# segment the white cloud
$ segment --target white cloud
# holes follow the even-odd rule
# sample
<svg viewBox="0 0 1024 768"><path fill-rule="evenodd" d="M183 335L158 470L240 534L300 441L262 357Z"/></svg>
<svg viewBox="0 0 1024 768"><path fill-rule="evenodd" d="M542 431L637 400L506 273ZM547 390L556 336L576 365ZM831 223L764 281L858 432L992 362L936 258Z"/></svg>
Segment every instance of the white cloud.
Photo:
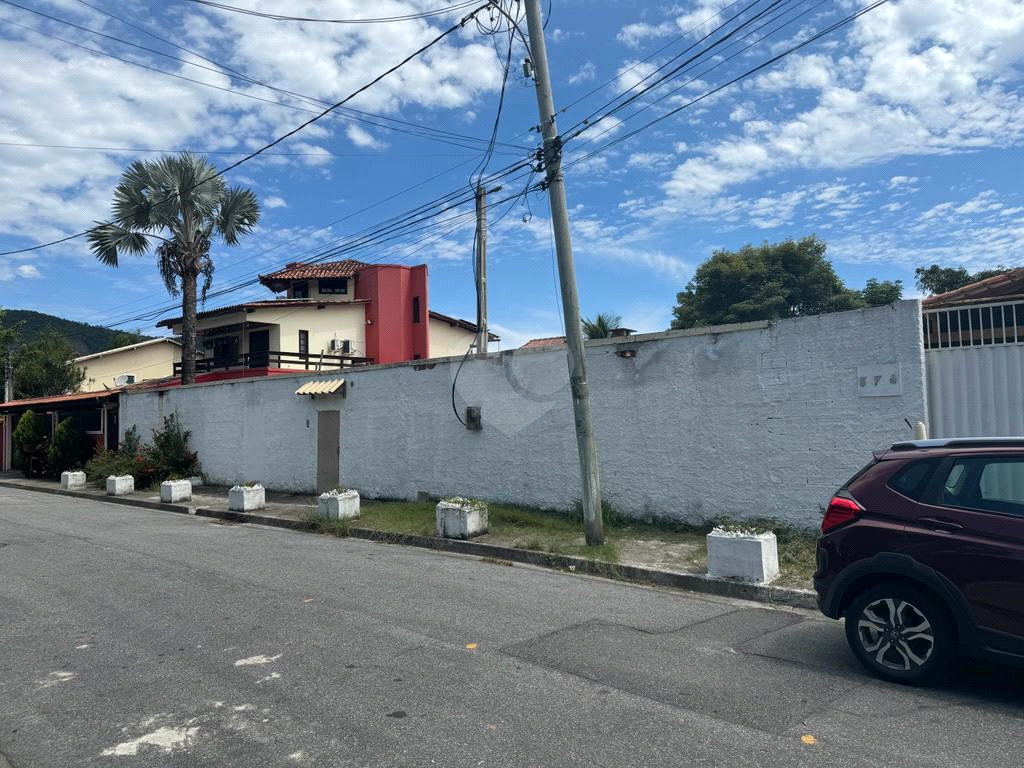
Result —
<svg viewBox="0 0 1024 768"><path fill-rule="evenodd" d="M584 82L588 82L594 80L596 72L596 67L593 62L587 61L580 68L576 73L569 78L569 84L576 84Z"/></svg>
<svg viewBox="0 0 1024 768"><path fill-rule="evenodd" d="M287 207L287 203L283 198L276 196L266 196L262 202L264 207L270 209Z"/></svg>
<svg viewBox="0 0 1024 768"><path fill-rule="evenodd" d="M966 4L950 0L906 0L883 6L856 21L849 35L852 46L832 61L819 53L788 58L784 67L761 76L749 87L760 94L763 112L773 117L745 123L741 133L708 140L665 182L666 205L674 211L715 210L727 201L731 188L792 169L839 169L879 163L898 157L969 151L984 147L1004 147L1024 143L1024 100L1015 86L1020 77L1016 69L1024 60L1024 4L1010 0ZM815 102L794 111L792 103L794 87L811 90ZM910 185L914 177L893 177L892 188Z"/></svg>
<svg viewBox="0 0 1024 768"><path fill-rule="evenodd" d="M648 39L662 37L670 35L677 31L675 24L670 22L666 22L656 25L641 22L629 24L622 28L616 37L619 41L631 47L637 47L644 41Z"/></svg>
<svg viewBox="0 0 1024 768"><path fill-rule="evenodd" d="M40 272L35 265L29 264L23 264L16 268L15 272L19 277L26 278L38 278L42 276Z"/></svg>
<svg viewBox="0 0 1024 768"><path fill-rule="evenodd" d="M355 124L350 124L346 130L347 137L358 147L377 149L382 149L387 147L386 143L380 141L366 130Z"/></svg>
<svg viewBox="0 0 1024 768"><path fill-rule="evenodd" d="M889 179L888 184L889 189L894 189L911 186L918 181L917 177L898 175L899 176L894 176Z"/></svg>

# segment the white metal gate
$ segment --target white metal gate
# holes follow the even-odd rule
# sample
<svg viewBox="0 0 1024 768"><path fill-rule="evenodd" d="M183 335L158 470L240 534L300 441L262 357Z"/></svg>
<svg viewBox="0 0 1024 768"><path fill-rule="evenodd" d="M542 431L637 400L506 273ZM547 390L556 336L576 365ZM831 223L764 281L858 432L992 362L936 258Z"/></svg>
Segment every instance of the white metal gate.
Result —
<svg viewBox="0 0 1024 768"><path fill-rule="evenodd" d="M930 431L931 437L948 437L1024 435L1024 303L1016 302L925 311L924 323Z"/></svg>

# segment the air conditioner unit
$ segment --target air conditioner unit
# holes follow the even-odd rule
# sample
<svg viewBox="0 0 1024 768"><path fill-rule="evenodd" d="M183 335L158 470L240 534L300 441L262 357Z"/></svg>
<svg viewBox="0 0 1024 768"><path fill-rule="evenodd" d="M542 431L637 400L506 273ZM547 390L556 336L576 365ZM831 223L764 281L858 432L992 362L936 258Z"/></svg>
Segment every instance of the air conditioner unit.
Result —
<svg viewBox="0 0 1024 768"><path fill-rule="evenodd" d="M350 351L350 340L344 339L332 339L330 343L330 351L346 354Z"/></svg>
<svg viewBox="0 0 1024 768"><path fill-rule="evenodd" d="M135 374L124 374L115 377L114 381L114 385L119 387L129 385L135 383Z"/></svg>

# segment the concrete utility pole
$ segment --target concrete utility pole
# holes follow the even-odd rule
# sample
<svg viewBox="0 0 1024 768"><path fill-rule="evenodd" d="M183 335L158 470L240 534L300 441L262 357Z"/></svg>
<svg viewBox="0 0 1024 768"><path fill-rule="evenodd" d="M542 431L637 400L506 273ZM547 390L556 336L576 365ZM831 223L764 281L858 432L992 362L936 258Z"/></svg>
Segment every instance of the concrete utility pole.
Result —
<svg viewBox="0 0 1024 768"><path fill-rule="evenodd" d="M14 375L13 354L8 352L5 368L5 383L3 397L3 402L11 402L14 398Z"/></svg>
<svg viewBox="0 0 1024 768"><path fill-rule="evenodd" d="M476 191L476 215L477 219L476 240L476 280L477 302L477 323L478 331L477 354L482 355L488 353L487 304L486 253L487 247L487 192L482 184L478 184Z"/></svg>
<svg viewBox="0 0 1024 768"><path fill-rule="evenodd" d="M552 217L565 325L570 381L582 484L582 497L586 540L589 545L600 545L604 540L599 469L593 431L576 281L561 162L562 146L558 135L542 25L540 0L525 0L528 31L542 133L544 163Z"/></svg>

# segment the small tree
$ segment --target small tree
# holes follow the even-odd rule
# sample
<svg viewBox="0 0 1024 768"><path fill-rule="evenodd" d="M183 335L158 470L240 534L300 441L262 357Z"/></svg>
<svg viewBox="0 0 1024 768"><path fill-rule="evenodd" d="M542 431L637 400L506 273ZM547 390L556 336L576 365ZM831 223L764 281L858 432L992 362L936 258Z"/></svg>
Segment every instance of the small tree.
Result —
<svg viewBox="0 0 1024 768"><path fill-rule="evenodd" d="M60 422L54 432L53 438L49 446L47 454L47 473L53 476L59 476L63 471L83 469L93 452L93 446L88 436L79 430L73 418L69 417Z"/></svg>
<svg viewBox="0 0 1024 768"><path fill-rule="evenodd" d="M933 295L949 292L981 280L1011 271L1011 270L1001 265L993 269L983 270L972 274L962 267L941 267L936 264L926 267L918 267L915 271L916 283L919 289Z"/></svg>
<svg viewBox="0 0 1024 768"><path fill-rule="evenodd" d="M30 410L26 410L21 416L12 435L12 464L14 468L19 469L28 477L41 471L42 457L40 450L45 441L45 435L41 419Z"/></svg>
<svg viewBox="0 0 1024 768"><path fill-rule="evenodd" d="M46 331L34 342L22 345L15 358L14 377L16 399L55 396L77 391L85 378L85 372L74 363L76 352L66 337L53 331Z"/></svg>
<svg viewBox="0 0 1024 768"><path fill-rule="evenodd" d="M598 313L593 320L585 318L581 320L582 330L586 339L593 339L606 338L611 336L613 331L621 327L622 319L620 315L608 313Z"/></svg>
<svg viewBox="0 0 1024 768"><path fill-rule="evenodd" d="M865 304L870 307L887 305L900 300L902 296L902 281L879 281L874 278L870 278L861 292Z"/></svg>

